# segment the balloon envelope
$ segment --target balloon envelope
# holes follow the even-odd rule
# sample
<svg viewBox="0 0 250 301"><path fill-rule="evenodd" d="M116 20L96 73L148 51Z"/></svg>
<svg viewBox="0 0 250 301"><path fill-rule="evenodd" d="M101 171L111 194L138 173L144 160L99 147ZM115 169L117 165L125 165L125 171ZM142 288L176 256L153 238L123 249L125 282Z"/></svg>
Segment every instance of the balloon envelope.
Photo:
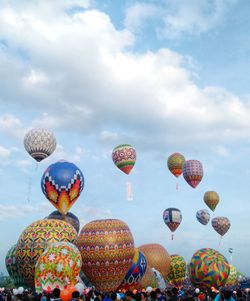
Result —
<svg viewBox="0 0 250 301"><path fill-rule="evenodd" d="M74 164L69 162L63 161L59 161L49 166L44 173L41 180L41 187L43 192L46 197L52 204L61 214L66 215L68 211L71 207L76 201L80 195L83 189L84 185L84 178L82 173L80 169Z"/></svg>
<svg viewBox="0 0 250 301"><path fill-rule="evenodd" d="M81 269L82 262L81 255L77 247L70 243L66 242L57 242L59 243L50 244L39 258L36 264L35 273L35 286L37 292L47 291L51 292L55 288L64 289L68 285L75 285L78 281L79 274Z"/></svg>
<svg viewBox="0 0 250 301"><path fill-rule="evenodd" d="M183 167L183 176L186 181L191 187L196 188L197 186L201 181L203 177L203 167L201 162L197 160L188 160L184 162Z"/></svg>
<svg viewBox="0 0 250 301"><path fill-rule="evenodd" d="M135 254L133 260L133 262L128 271L120 287L119 286L120 289L131 290L136 289L138 285L145 273L147 268L147 263L146 258L142 252L141 252L137 249L135 249Z"/></svg>
<svg viewBox="0 0 250 301"><path fill-rule="evenodd" d="M185 162L185 158L182 154L178 153L174 153L168 157L168 161L167 162L168 168L172 174L176 177L179 177L182 173L183 163Z"/></svg>
<svg viewBox="0 0 250 301"><path fill-rule="evenodd" d="M112 158L115 165L122 171L127 174L129 174L133 168L135 164L136 160L136 152L134 148L130 145L128 144L124 144L116 147L114 149L112 153Z"/></svg>
<svg viewBox="0 0 250 301"><path fill-rule="evenodd" d="M21 273L20 272L17 262L16 254L17 244L11 247L11 248L7 253L5 260L6 268L8 272L16 287L22 286L26 286L24 279Z"/></svg>
<svg viewBox="0 0 250 301"><path fill-rule="evenodd" d="M171 260L170 256L165 248L159 244L146 244L141 246L140 245L139 249L145 256L147 260L147 264L152 268L156 269L160 272L165 280L170 270L170 264Z"/></svg>
<svg viewBox="0 0 250 301"><path fill-rule="evenodd" d="M173 255L169 256L171 257L170 271L167 277L167 280L171 286L172 285L178 287L182 286L185 279L186 271L186 263L183 257L179 255Z"/></svg>
<svg viewBox="0 0 250 301"><path fill-rule="evenodd" d="M226 286L237 286L238 284L238 272L236 268L234 266L230 265L230 270L229 277L228 277L226 282Z"/></svg>
<svg viewBox="0 0 250 301"><path fill-rule="evenodd" d="M63 241L74 243L76 239L77 234L74 228L69 224L63 221L57 220L40 220L33 223L24 230L19 238L18 242L16 255L18 264L20 271L24 278L26 283L32 288L34 288L35 265L38 259L46 249L49 243L53 243Z"/></svg>
<svg viewBox="0 0 250 301"><path fill-rule="evenodd" d="M134 246L134 240L129 228L125 222L115 219L106 219L104 220L99 220L93 221L85 225L81 231L78 237L77 245L82 255L83 265L82 269L85 275L96 288L98 291L107 292L115 291L122 282L133 261L135 251Z"/></svg>
<svg viewBox="0 0 250 301"><path fill-rule="evenodd" d="M217 192L213 191L207 191L204 195L203 200L204 198L204 201L209 208L213 211L215 211L216 207L218 204L220 200L220 198Z"/></svg>
<svg viewBox="0 0 250 301"><path fill-rule="evenodd" d="M158 284L157 279L155 274L152 270L152 268L148 265L147 264L147 268L145 273L140 282L139 287L142 288L147 289L145 288L152 287L150 288L154 287L154 288L158 287Z"/></svg>
<svg viewBox="0 0 250 301"><path fill-rule="evenodd" d="M229 229L231 225L230 220L226 217L216 217L212 219L212 226L216 232L222 236L226 234Z"/></svg>
<svg viewBox="0 0 250 301"><path fill-rule="evenodd" d="M32 129L25 135L24 140L24 146L26 150L29 154L31 156L37 161L39 162L51 155L54 151L56 147L56 140L52 132L49 131L45 129Z"/></svg>
<svg viewBox="0 0 250 301"><path fill-rule="evenodd" d="M206 225L207 225L210 219L210 214L208 210L205 209L197 211L196 216L197 219L201 224Z"/></svg>
<svg viewBox="0 0 250 301"><path fill-rule="evenodd" d="M70 212L69 212L65 215L62 214L57 210L53 212L46 218L49 219L55 219L62 220L70 224L74 227L78 234L80 226L80 222L77 216Z"/></svg>
<svg viewBox="0 0 250 301"><path fill-rule="evenodd" d="M197 251L193 256L190 263L189 268L189 274L191 282L195 286L210 287L214 286L214 287L218 288L224 285L229 275L230 270L230 266L228 262L224 256L217 251L209 248L205 248Z"/></svg>
<svg viewBox="0 0 250 301"><path fill-rule="evenodd" d="M180 210L176 208L169 208L165 210L164 209L163 215L163 219L165 223L169 228L172 231L170 232L174 232L179 226L182 220L182 215Z"/></svg>

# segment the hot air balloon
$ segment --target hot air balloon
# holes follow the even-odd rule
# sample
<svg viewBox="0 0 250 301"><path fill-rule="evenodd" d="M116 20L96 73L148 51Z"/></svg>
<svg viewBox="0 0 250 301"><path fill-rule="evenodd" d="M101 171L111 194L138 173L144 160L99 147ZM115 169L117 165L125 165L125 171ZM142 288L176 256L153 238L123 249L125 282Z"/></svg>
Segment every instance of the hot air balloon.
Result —
<svg viewBox="0 0 250 301"><path fill-rule="evenodd" d="M35 271L35 286L37 292L47 291L51 291L55 288L62 290L68 285L74 285L78 282L79 274L81 269L82 261L80 252L76 246L70 243L66 242L59 242L57 243L50 244L39 258L36 264Z"/></svg>
<svg viewBox="0 0 250 301"><path fill-rule="evenodd" d="M176 208L167 208L163 213L163 219L166 225L168 226L172 233L178 228L182 220L182 215L180 210ZM172 240L173 238L173 233L172 235Z"/></svg>
<svg viewBox="0 0 250 301"><path fill-rule="evenodd" d="M126 223L116 219L107 219L105 220L99 220L93 221L85 225L78 236L77 245L81 253L83 262L82 269L84 273L91 283L95 286L98 291L107 292L115 291L122 282L133 261L134 253L135 253L133 237Z"/></svg>
<svg viewBox="0 0 250 301"><path fill-rule="evenodd" d="M141 280L138 288L147 289L145 288L150 287L154 288L158 287L158 282L156 276L151 267L150 268L148 264L147 267L147 268L145 273Z"/></svg>
<svg viewBox="0 0 250 301"><path fill-rule="evenodd" d="M139 249L145 256L147 260L147 262L150 267L155 269L159 271L162 275L165 280L170 270L170 264L171 260L170 256L165 248L159 244L146 244L141 246L140 245Z"/></svg>
<svg viewBox="0 0 250 301"><path fill-rule="evenodd" d="M212 219L212 226L216 232L222 236L226 234L229 229L231 225L230 220L226 217L216 217Z"/></svg>
<svg viewBox="0 0 250 301"><path fill-rule="evenodd" d="M77 234L74 228L69 224L63 221L59 220L48 220L40 220L33 223L24 230L18 240L16 255L20 273L23 275L25 282L30 287L34 288L35 265L40 255L44 252L47 247L49 243L53 243L63 241L74 243L76 239Z"/></svg>
<svg viewBox="0 0 250 301"><path fill-rule="evenodd" d="M236 268L234 266L230 265L230 272L225 285L228 286L237 286L238 284L238 272Z"/></svg>
<svg viewBox="0 0 250 301"><path fill-rule="evenodd" d="M136 152L134 148L130 145L128 144L124 144L116 147L114 149L112 153L112 158L115 165L122 171L127 174L129 174L133 168L135 164L136 160Z"/></svg>
<svg viewBox="0 0 250 301"><path fill-rule="evenodd" d="M167 162L168 168L172 174L176 177L179 177L182 173L182 169L184 161L185 163L185 158L182 154L178 153L174 153L168 157L168 161Z"/></svg>
<svg viewBox="0 0 250 301"><path fill-rule="evenodd" d="M26 285L23 277L19 270L19 267L17 263L16 252L17 244L11 247L11 248L7 253L5 260L6 268L8 272L16 287L22 286L26 287Z"/></svg>
<svg viewBox="0 0 250 301"><path fill-rule="evenodd" d="M33 129L28 132L25 136L24 139L24 146L26 150L29 154L31 156L38 162L42 161L43 160L52 154L56 148L56 140L52 132L49 131L45 129L41 129L39 128L37 129Z"/></svg>
<svg viewBox="0 0 250 301"><path fill-rule="evenodd" d="M147 264L146 257L137 249L135 249L135 254L133 260L133 262L126 275L122 283L119 288L121 289L128 290L132 290L137 288L141 280L145 273L147 268Z"/></svg>
<svg viewBox="0 0 250 301"><path fill-rule="evenodd" d="M41 187L43 192L46 197L52 204L61 214L66 215L68 211L71 207L76 201L80 195L83 189L84 185L84 179L83 175L81 171L75 164L64 161L59 161L49 166L44 173L41 180Z"/></svg>
<svg viewBox="0 0 250 301"><path fill-rule="evenodd" d="M186 181L191 187L196 188L198 184L199 184L203 177L203 169L202 164L200 161L196 160L188 160L184 162L183 167L183 176Z"/></svg>
<svg viewBox="0 0 250 301"><path fill-rule="evenodd" d="M62 220L69 223L74 227L78 234L79 230L80 224L79 220L77 216L70 212L69 212L65 215L63 215L58 211L57 210L53 212L46 218L49 219L55 219Z"/></svg>
<svg viewBox="0 0 250 301"><path fill-rule="evenodd" d="M209 208L213 211L215 211L215 209L218 204L220 200L218 193L214 191L207 191L204 195L204 201Z"/></svg>
<svg viewBox="0 0 250 301"><path fill-rule="evenodd" d="M175 287L179 287L183 285L185 279L186 271L186 263L183 257L179 255L172 255L170 256L171 258L170 271L167 277L167 280L169 284L175 286Z"/></svg>
<svg viewBox="0 0 250 301"><path fill-rule="evenodd" d="M206 225L207 225L210 219L210 214L208 210L205 209L197 211L196 216L197 219L201 224Z"/></svg>
<svg viewBox="0 0 250 301"><path fill-rule="evenodd" d="M217 251L209 248L205 248L197 251L193 256L190 263L189 268L189 274L191 282L194 286L209 287L214 287L219 288L225 284L229 275L230 270L230 266L228 262L224 256Z"/></svg>

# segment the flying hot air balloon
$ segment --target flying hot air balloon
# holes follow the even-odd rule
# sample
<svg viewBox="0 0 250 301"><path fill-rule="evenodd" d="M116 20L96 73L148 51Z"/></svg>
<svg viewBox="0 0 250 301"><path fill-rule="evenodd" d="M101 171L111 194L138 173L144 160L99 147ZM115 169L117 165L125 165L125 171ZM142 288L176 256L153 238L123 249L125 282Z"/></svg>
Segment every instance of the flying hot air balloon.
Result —
<svg viewBox="0 0 250 301"><path fill-rule="evenodd" d="M213 191L207 191L204 195L203 200L204 198L204 201L209 208L213 211L215 211L216 207L218 204L220 200L220 198L217 192Z"/></svg>
<svg viewBox="0 0 250 301"><path fill-rule="evenodd" d="M178 228L182 220L182 215L180 210L176 208L169 208L165 210L164 209L163 215L163 219L166 225L168 226L172 233ZM173 233L172 235L172 240L173 238Z"/></svg>
<svg viewBox="0 0 250 301"><path fill-rule="evenodd" d="M44 173L41 180L41 187L43 192L46 197L52 204L61 214L66 215L68 211L71 207L76 201L80 195L83 189L84 185L84 177L80 169L74 164L69 162L63 161L59 161L49 166Z"/></svg>
<svg viewBox="0 0 250 301"><path fill-rule="evenodd" d="M224 236L227 232L229 229L231 225L230 220L226 217L216 217L212 219L212 226L216 232L222 236Z"/></svg>
<svg viewBox="0 0 250 301"><path fill-rule="evenodd" d="M24 140L24 146L26 150L29 154L32 157L38 162L42 161L43 160L52 154L56 148L56 140L52 132L49 131L45 129L36 128L38 129L33 129L31 130L25 135Z"/></svg>
<svg viewBox="0 0 250 301"><path fill-rule="evenodd" d="M168 157L168 161L167 162L168 168L172 174L176 177L179 177L182 173L183 163L185 162L185 158L182 154L178 153L174 153Z"/></svg>
<svg viewBox="0 0 250 301"><path fill-rule="evenodd" d="M197 220L203 225L207 225L210 219L210 214L208 210L204 209L202 210L197 211L196 216Z"/></svg>
<svg viewBox="0 0 250 301"><path fill-rule="evenodd" d="M122 171L127 174L129 174L133 168L135 164L136 160L136 152L134 148L130 145L128 144L124 144L116 147L114 149L112 153L112 158L115 165Z"/></svg>
<svg viewBox="0 0 250 301"><path fill-rule="evenodd" d="M183 167L183 176L186 181L191 187L196 188L197 186L201 181L203 177L203 167L201 162L197 160L188 160L184 162Z"/></svg>

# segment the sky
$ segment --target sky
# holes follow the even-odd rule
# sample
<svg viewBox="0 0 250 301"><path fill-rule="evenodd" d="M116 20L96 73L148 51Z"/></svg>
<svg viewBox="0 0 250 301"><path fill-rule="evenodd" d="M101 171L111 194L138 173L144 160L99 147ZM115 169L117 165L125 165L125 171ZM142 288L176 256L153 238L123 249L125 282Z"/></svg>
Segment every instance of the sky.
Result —
<svg viewBox="0 0 250 301"><path fill-rule="evenodd" d="M127 222L132 232L136 246L146 243L160 243L172 254L180 254L189 262L194 252L203 247L216 248L229 259L228 248L234 248L233 263L237 269L249 276L250 264L249 260L250 236L248 231L250 206L249 200L250 154L250 23L250 6L248 0L185 0L159 0L155 1L109 0L35 0L0 0L0 168L1 182L0 205L0 272L6 273L4 260L7 252L28 225L46 216L55 209L46 199L41 191L40 180L47 166L58 160L64 159L74 163L82 170L85 178L85 186L83 192L71 210L81 220L81 226L94 219L117 218ZM57 137L57 149L53 155L39 164L38 168L23 146L23 139L26 132L35 126L50 129ZM176 189L176 180L167 169L167 157L174 152L180 152L188 159L197 159L203 163L204 177L198 188L192 189L181 176L178 191ZM231 222L231 227L220 243L220 238L209 223L206 227L199 224L195 217L197 210L207 208L202 197L207 190L217 190L221 199L213 216L227 216ZM112 148L123 143L133 144L137 152L137 162L132 172L128 177L115 167L111 158ZM176 207L182 211L183 219L172 242L170 231L163 222L162 213L167 207ZM126 198L126 181L132 182L134 199L129 202Z"/></svg>

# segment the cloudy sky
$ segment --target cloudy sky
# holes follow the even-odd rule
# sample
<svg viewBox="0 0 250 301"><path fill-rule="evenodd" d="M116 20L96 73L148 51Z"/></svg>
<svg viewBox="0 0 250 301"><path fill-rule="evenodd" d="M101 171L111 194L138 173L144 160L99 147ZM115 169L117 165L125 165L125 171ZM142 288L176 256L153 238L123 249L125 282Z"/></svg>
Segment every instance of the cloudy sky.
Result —
<svg viewBox="0 0 250 301"><path fill-rule="evenodd" d="M249 251L250 247L249 222L250 204L249 200L250 156L250 18L250 6L248 0L159 0L155 1L109 0L35 0L0 0L0 168L1 182L0 207L0 231L1 235L0 270L5 273L4 257L9 248L16 242L23 229L35 220L42 219L54 209L44 197L40 188L40 179L45 168L55 160L65 159L76 163L84 173L86 184L83 193L71 211L78 216L82 225L93 219L115 217L127 222L134 236L136 245L154 242L163 244L170 253L181 254L188 261L196 250L202 247L216 248L228 257L228 248L234 248L233 262L240 271L249 275ZM57 149L53 156L40 164L37 170L34 161L26 153L23 146L23 137L26 131L33 127L43 127L51 129L57 137ZM180 190L175 190L176 179L166 169L167 156L176 151L183 153L186 158L202 160L205 174L202 183L194 190L180 178ZM196 211L204 208L203 195L206 190L216 190L222 196L214 216L227 216L231 221L231 227L219 246L220 237L210 226L204 227L195 220ZM132 174L128 177L115 167L111 159L112 148L121 143L131 143L136 149L138 158ZM170 241L170 232L163 222L162 211L169 207L177 207L183 212L183 222L176 232L174 241ZM132 183L134 198L132 202L127 202L125 186L128 180Z"/></svg>

